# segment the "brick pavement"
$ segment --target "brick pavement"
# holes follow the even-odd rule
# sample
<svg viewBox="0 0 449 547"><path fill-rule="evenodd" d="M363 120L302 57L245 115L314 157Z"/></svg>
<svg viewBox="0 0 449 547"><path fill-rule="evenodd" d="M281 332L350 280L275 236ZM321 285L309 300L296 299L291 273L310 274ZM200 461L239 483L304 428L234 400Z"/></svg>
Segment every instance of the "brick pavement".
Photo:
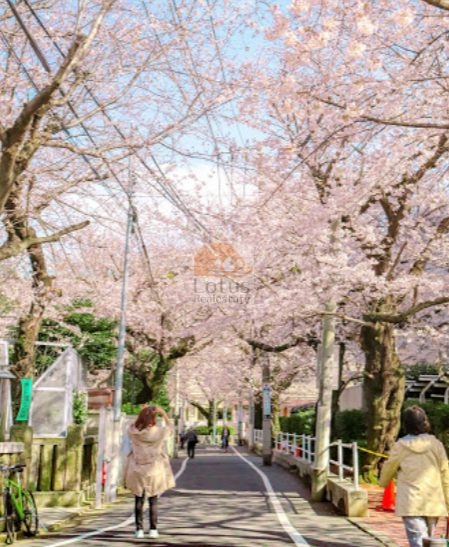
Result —
<svg viewBox="0 0 449 547"><path fill-rule="evenodd" d="M369 529L376 533L381 537L387 537L393 542L392 545L399 547L409 547L401 517L396 516L394 511L384 511L381 507L384 489L378 486L371 485L368 487L368 496L369 516L352 520L360 525ZM445 532L445 523L444 519L440 519L436 532L437 536Z"/></svg>

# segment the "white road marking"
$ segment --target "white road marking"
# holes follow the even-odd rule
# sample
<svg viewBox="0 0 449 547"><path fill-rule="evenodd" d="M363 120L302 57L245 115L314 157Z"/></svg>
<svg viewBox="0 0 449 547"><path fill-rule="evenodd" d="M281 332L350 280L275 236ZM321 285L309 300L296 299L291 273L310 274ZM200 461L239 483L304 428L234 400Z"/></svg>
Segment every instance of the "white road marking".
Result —
<svg viewBox="0 0 449 547"><path fill-rule="evenodd" d="M73 538L50 544L48 547L60 547L78 542L81 540L94 536L99 535L105 532L125 527L131 524L134 520L134 513L123 522L116 525L100 529L73 537ZM185 470L189 458L185 458L178 472L176 473L175 477L176 481L182 474Z"/></svg>
<svg viewBox="0 0 449 547"><path fill-rule="evenodd" d="M303 536L293 527L284 511L280 502L273 489L268 477L250 461L239 453L235 448L231 446L232 450L253 469L261 476L270 500L272 504L278 519L284 530L290 537L296 546L307 546L309 545Z"/></svg>

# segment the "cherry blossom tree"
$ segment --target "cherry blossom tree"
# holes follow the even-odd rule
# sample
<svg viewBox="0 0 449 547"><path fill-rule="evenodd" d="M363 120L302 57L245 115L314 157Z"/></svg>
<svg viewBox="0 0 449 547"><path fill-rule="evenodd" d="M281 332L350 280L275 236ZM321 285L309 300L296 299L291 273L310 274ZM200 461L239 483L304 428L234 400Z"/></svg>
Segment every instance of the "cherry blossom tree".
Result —
<svg viewBox="0 0 449 547"><path fill-rule="evenodd" d="M257 100L248 100L243 109L248 122L267 134L267 139L256 148L258 167L258 186L265 209L272 210L273 199L281 207L276 214L276 230L285 240L284 264L290 258L290 270L296 266L302 273L295 278L303 286L298 290L294 275L290 275L290 297L297 292L303 309L319 311L329 299L337 303L337 315L360 323L361 346L365 355L365 396L369 410L368 438L370 447L377 452L388 450L397 435L404 390L404 373L395 346L395 332L402 326L426 321L423 312L433 307L439 309L449 301L446 288L449 203L444 177L447 167L447 133L446 92L438 83L447 45L441 40L445 32L444 23L423 3L392 3L388 1L368 5L355 1L350 5L329 1L316 10L312 2L292 2L289 14L273 6L275 24L269 33L277 59L259 79L260 87L254 90ZM255 110L268 115L255 117ZM296 251L297 264L291 260Z"/></svg>
<svg viewBox="0 0 449 547"><path fill-rule="evenodd" d="M115 198L127 187L123 179L129 175L125 158L134 155L145 173L148 187L154 188L184 212L189 213L166 177L164 162L173 162L173 156L188 147L180 144L191 132L190 142L198 141L200 121L205 115L210 126L213 112L227 102L232 94L222 59L222 50L235 30L238 11L225 6L210 10L200 2L169 6L137 4L124 0L92 1L67 7L55 1L32 4L7 2L0 11L2 23L1 39L3 72L0 81L0 91L3 98L0 104L0 209L3 213L6 238L0 247L0 258L5 259L24 251L28 253L35 292L33 305L21 320L16 350L16 368L19 375L30 376L32 369L34 340L46 305L53 296L53 277L48 270L42 246L87 226L86 211L80 211L79 200L96 200L101 193L108 192Z"/></svg>

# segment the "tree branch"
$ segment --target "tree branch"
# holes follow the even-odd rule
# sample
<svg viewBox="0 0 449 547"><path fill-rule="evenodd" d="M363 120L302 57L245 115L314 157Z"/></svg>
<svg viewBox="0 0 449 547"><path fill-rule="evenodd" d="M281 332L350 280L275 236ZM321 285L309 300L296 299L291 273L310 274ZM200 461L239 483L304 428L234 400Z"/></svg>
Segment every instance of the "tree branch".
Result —
<svg viewBox="0 0 449 547"><path fill-rule="evenodd" d="M303 343L311 345L313 339L308 339L301 337L295 337L292 341L281 345L274 346L267 344L251 339L245 339L246 342L252 347L266 352L279 353Z"/></svg>
<svg viewBox="0 0 449 547"><path fill-rule="evenodd" d="M22 239L18 238L12 238L7 240L0 248L0 261L17 255L35 245L59 241L63 236L86 227L91 222L87 220L80 223L72 225L47 236L37 237L26 237Z"/></svg>
<svg viewBox="0 0 449 547"><path fill-rule="evenodd" d="M407 310L401 313L396 314L380 313L368 313L363 316L366 320L373 322L383 322L397 324L401 323L405 321L414 315L423 310L432 307L444 304L449 303L449 297L441 297L436 299L424 302L411 307Z"/></svg>

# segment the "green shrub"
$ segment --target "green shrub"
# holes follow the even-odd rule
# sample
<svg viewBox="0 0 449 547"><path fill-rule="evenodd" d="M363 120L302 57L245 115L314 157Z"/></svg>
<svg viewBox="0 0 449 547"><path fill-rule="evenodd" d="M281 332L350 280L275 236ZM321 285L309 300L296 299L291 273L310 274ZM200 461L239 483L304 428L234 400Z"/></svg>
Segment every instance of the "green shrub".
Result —
<svg viewBox="0 0 449 547"><path fill-rule="evenodd" d="M228 428L231 436L236 434L236 431L234 427L229 425L227 425ZM221 425L216 427L216 434L220 436L221 436L223 428ZM213 428L210 428L210 433L213 433Z"/></svg>
<svg viewBox="0 0 449 547"><path fill-rule="evenodd" d="M335 417L335 438L340 439L345 443L357 441L361 441L366 439L367 419L367 415L366 411L355 409L339 411Z"/></svg>
<svg viewBox="0 0 449 547"><path fill-rule="evenodd" d="M138 404L133 404L129 402L122 404L121 409L122 412L128 415L137 415L139 414L141 409L142 409L142 405Z"/></svg>
<svg viewBox="0 0 449 547"><path fill-rule="evenodd" d="M209 435L210 433L209 429L207 425L199 425L194 428L194 430L197 435Z"/></svg>
<svg viewBox="0 0 449 547"><path fill-rule="evenodd" d="M295 433L300 435L304 434L308 435L313 434L313 427L315 416L315 409L310 409L301 411L296 414L286 417L279 417L281 431L287 433Z"/></svg>
<svg viewBox="0 0 449 547"><path fill-rule="evenodd" d="M84 424L87 419L88 410L87 405L87 393L79 391L74 391L73 396L72 416L74 424Z"/></svg>
<svg viewBox="0 0 449 547"><path fill-rule="evenodd" d="M421 374L434 375L439 373L439 366L435 364L422 362L423 363L417 363L413 365L408 366L405 370L407 379L419 380L418 379Z"/></svg>

